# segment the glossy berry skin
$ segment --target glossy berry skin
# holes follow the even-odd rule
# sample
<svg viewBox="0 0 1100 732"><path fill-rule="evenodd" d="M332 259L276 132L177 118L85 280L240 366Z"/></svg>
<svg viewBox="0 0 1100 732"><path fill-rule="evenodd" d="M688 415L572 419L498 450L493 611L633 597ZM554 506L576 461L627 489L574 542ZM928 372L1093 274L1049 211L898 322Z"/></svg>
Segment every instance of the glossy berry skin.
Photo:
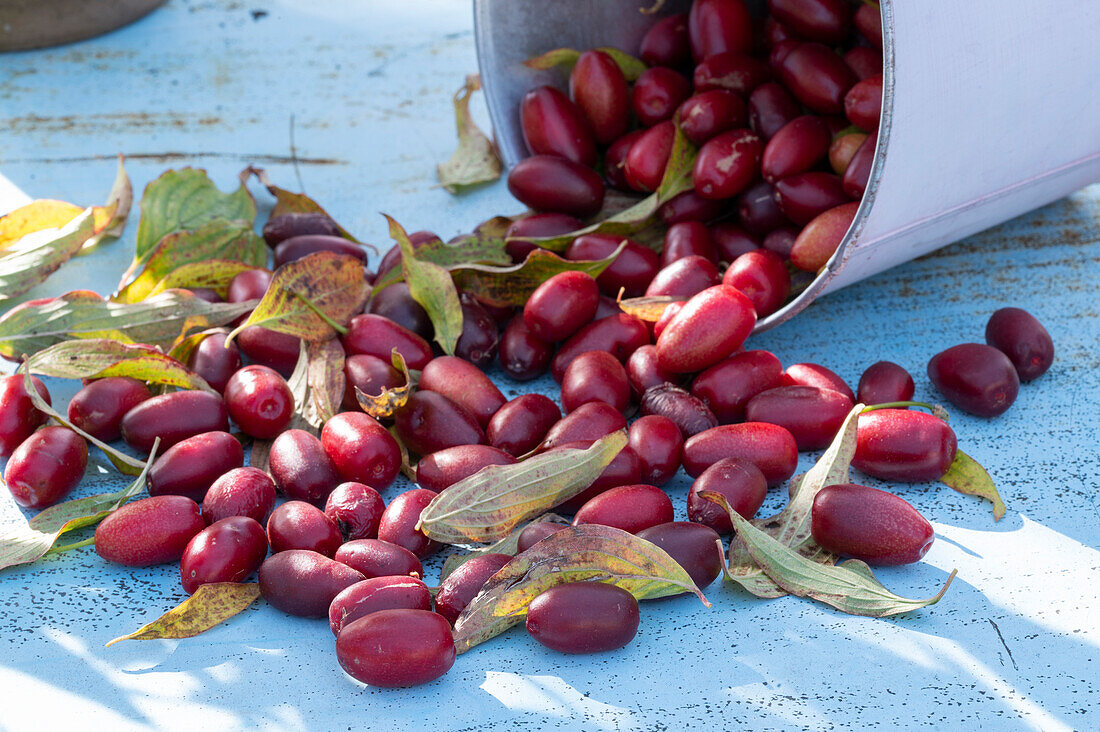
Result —
<svg viewBox="0 0 1100 732"><path fill-rule="evenodd" d="M535 449L549 430L562 416L561 411L552 400L542 394L524 394L509 401L492 417L486 430L487 439L490 445L516 457Z"/></svg>
<svg viewBox="0 0 1100 732"><path fill-rule="evenodd" d="M392 367L390 360L384 360L378 357L366 354L349 355L345 360L344 368L346 388L342 405L344 409L354 411L360 409L355 391L356 387L367 396L378 396L385 390L401 387L404 383L404 376Z"/></svg>
<svg viewBox="0 0 1100 732"><path fill-rule="evenodd" d="M635 141L642 136L645 130L636 130L622 135L609 146L604 154L604 174L607 184L614 189L626 192L633 191L632 187L627 180L625 172L625 161ZM558 233L567 233L581 228L581 226L576 226ZM506 245L506 249L511 253L510 245Z"/></svg>
<svg viewBox="0 0 1100 732"><path fill-rule="evenodd" d="M461 445L435 452L420 459L416 466L416 483L422 487L438 493L491 465L510 465L516 462L515 458L502 450L486 445Z"/></svg>
<svg viewBox="0 0 1100 732"><path fill-rule="evenodd" d="M274 248L274 262L276 268L318 252L329 252L355 258L363 262L367 259L366 250L361 246L341 236L317 234L307 234L293 237L285 240Z"/></svg>
<svg viewBox="0 0 1100 732"><path fill-rule="evenodd" d="M705 289L721 283L721 278L715 265L709 259L693 255L684 257L666 266L656 273L645 292L645 297L666 296L688 299Z"/></svg>
<svg viewBox="0 0 1100 732"><path fill-rule="evenodd" d="M674 521L649 528L639 532L637 536L658 546L671 556L689 575L697 587L701 589L711 584L721 572L723 565L723 555L717 548L720 538L718 533L708 526L698 523Z"/></svg>
<svg viewBox="0 0 1100 732"><path fill-rule="evenodd" d="M598 50L589 50L580 55L570 75L570 95L587 122L597 143L607 145L626 133L630 120L630 92L624 75L614 60L607 54Z"/></svg>
<svg viewBox="0 0 1100 732"><path fill-rule="evenodd" d="M159 449L163 451L183 440L203 433L215 431L229 432L228 410L222 398L216 394L200 391L179 391L153 397L142 402L127 412L121 422L122 438L131 446L145 453L150 452L158 435L161 440Z"/></svg>
<svg viewBox="0 0 1100 732"><path fill-rule="evenodd" d="M20 373L0 378L0 458L7 457L40 426L46 422L47 416L35 408L24 387L24 378ZM31 380L39 394L48 404L52 404L48 390L41 380L32 375Z"/></svg>
<svg viewBox="0 0 1100 732"><path fill-rule="evenodd" d="M760 247L760 240L736 224L728 222L721 222L709 228L717 257L719 261L732 263L740 256L751 251L757 251ZM755 185L739 197L739 201L757 187ZM771 196L771 190L769 185L767 194Z"/></svg>
<svg viewBox="0 0 1100 732"><path fill-rule="evenodd" d="M534 335L527 326L522 315L518 315L511 320L505 328L501 337L498 357L502 368L514 381L526 381L536 378L546 371L554 354L552 345Z"/></svg>
<svg viewBox="0 0 1100 732"><path fill-rule="evenodd" d="M649 127L671 118L679 105L691 95L692 84L686 77L670 68L657 66L645 70L634 83L631 94L631 107L642 126Z"/></svg>
<svg viewBox="0 0 1100 732"><path fill-rule="evenodd" d="M696 192L702 197L713 200L730 198L740 193L759 176L761 159L764 148L762 140L749 129L736 129L714 136L701 147L693 168L693 178Z"/></svg>
<svg viewBox="0 0 1100 732"><path fill-rule="evenodd" d="M435 610L453 625L457 619L490 578L510 561L513 557L507 554L495 553L483 553L464 562L442 581L435 597Z"/></svg>
<svg viewBox="0 0 1100 732"><path fill-rule="evenodd" d="M135 379L120 377L108 377L93 381L82 388L71 400L68 407L68 419L74 426L105 442L112 442L121 438L121 422L127 411L153 396L144 383Z"/></svg>
<svg viewBox="0 0 1100 732"><path fill-rule="evenodd" d="M426 340L411 331L380 315L364 314L352 318L348 325L348 332L340 339L347 355L366 354L374 356L389 363L392 351L395 347L405 360L409 369L422 370L433 357L432 349Z"/></svg>
<svg viewBox="0 0 1100 732"><path fill-rule="evenodd" d="M391 609L371 613L343 627L336 641L337 658L342 668L355 679L372 686L391 688L413 686L429 682L441 676L449 670L454 662L456 651L449 626L445 618L428 610L410 609Z"/></svg>
<svg viewBox="0 0 1100 732"><path fill-rule="evenodd" d="M777 66L777 77L796 98L812 111L824 115L841 114L844 110L844 97L857 80L855 75L838 54L830 48L819 43L807 42L796 44Z"/></svg>
<svg viewBox="0 0 1100 732"><path fill-rule="evenodd" d="M953 347L934 355L928 364L927 373L935 388L954 405L972 414L982 417L993 417L1004 413L1015 401L1019 388L1019 377L1011 360L1001 351L985 344L965 343Z"/></svg>
<svg viewBox="0 0 1100 732"><path fill-rule="evenodd" d="M752 20L747 7L743 0L697 0L692 3L688 18L688 29L692 54L696 61L714 54L726 52L749 53L752 48Z"/></svg>
<svg viewBox="0 0 1100 732"><path fill-rule="evenodd" d="M702 60L695 68L693 78L695 91L703 92L721 89L733 92L743 97L749 96L754 89L771 80L771 73L767 63L751 56L738 53L727 52L712 55Z"/></svg>
<svg viewBox="0 0 1100 732"><path fill-rule="evenodd" d="M560 382L568 365L584 352L596 350L609 352L620 361L626 361L634 351L650 342L649 328L642 320L625 313L620 313L599 319L585 326L562 344L551 363L551 375Z"/></svg>
<svg viewBox="0 0 1100 732"><path fill-rule="evenodd" d="M181 558L180 572L183 589L189 594L193 594L203 584L223 582L241 582L259 568L267 554L268 544L263 527L251 517L235 516L219 520L195 535L188 543Z"/></svg>
<svg viewBox="0 0 1100 732"><path fill-rule="evenodd" d="M931 525L916 509L903 499L888 492L856 484L827 485L815 496L811 513L811 527L814 540L824 549L874 565L901 565L919 561L927 552L934 540L934 531Z"/></svg>
<svg viewBox="0 0 1100 732"><path fill-rule="evenodd" d="M596 280L586 273L577 271L556 274L538 286L528 299L523 310L523 319L528 329L538 338L549 343L563 341L592 320L598 304L599 290Z"/></svg>
<svg viewBox="0 0 1100 732"><path fill-rule="evenodd" d="M780 308L785 302L790 291L791 283L790 275L781 257L772 252L762 249L744 253L734 260L723 275L722 284L732 287L746 295L752 304L758 318L766 317Z"/></svg>
<svg viewBox="0 0 1100 732"><path fill-rule="evenodd" d="M337 551L334 558L339 562L355 569L368 578L376 577L404 575L419 578L423 576L423 568L419 559L409 550L390 542L377 539L359 539L345 542Z"/></svg>
<svg viewBox="0 0 1100 732"><path fill-rule="evenodd" d="M832 135L826 123L819 117L812 115L804 115L791 120L772 136L764 150L761 163L762 174L765 180L773 184L779 180L812 170L827 155L832 139Z"/></svg>
<svg viewBox="0 0 1100 732"><path fill-rule="evenodd" d="M631 424L628 433L628 444L638 457L642 466L642 481L657 486L664 485L675 475L680 466L683 446L683 437L679 429L673 421L660 415L648 415L640 418Z"/></svg>
<svg viewBox="0 0 1100 732"><path fill-rule="evenodd" d="M272 368L287 378L291 375L297 362L300 351L301 339L295 336L283 333L259 326L249 326L241 331L234 340L243 355L253 362Z"/></svg>
<svg viewBox="0 0 1100 732"><path fill-rule="evenodd" d="M263 238L268 245L273 248L288 239L299 236L318 234L333 236L340 236L339 228L329 216L320 213L293 212L270 217L265 224L262 231Z"/></svg>
<svg viewBox="0 0 1100 732"><path fill-rule="evenodd" d="M479 369L468 361L452 356L441 356L432 360L422 371L418 385L419 389L443 395L475 416L480 426L485 427L498 409L507 401L497 386Z"/></svg>
<svg viewBox="0 0 1100 732"><path fill-rule="evenodd" d="M429 391L417 391L411 395L405 405L396 411L394 417L396 430L403 444L411 451L420 455L426 455L451 447L462 445L485 444L485 436L475 416L465 408L441 394Z"/></svg>
<svg viewBox="0 0 1100 732"><path fill-rule="evenodd" d="M550 155L535 155L518 162L508 175L507 184L509 192L519 201L540 212L552 212L583 218L596 214L603 204L605 189L604 181L590 168L567 159Z"/></svg>
<svg viewBox="0 0 1100 732"><path fill-rule="evenodd" d="M784 372L785 385L794 385L809 386L833 390L843 394L855 403L856 396L845 381L836 373L824 366L813 363L799 363L790 365Z"/></svg>
<svg viewBox="0 0 1100 732"><path fill-rule="evenodd" d="M425 584L419 579L408 576L381 576L372 577L352 585L342 591L333 599L328 612L330 627L334 636L338 636L343 627L367 615L384 610L399 609L413 609L430 611L432 607L432 596Z"/></svg>
<svg viewBox="0 0 1100 732"><path fill-rule="evenodd" d="M573 521L574 525L587 524L596 524L614 527L633 534L656 525L673 521L673 507L670 499L666 493L656 486L645 484L635 484L614 487L589 499L576 513Z"/></svg>
<svg viewBox="0 0 1100 732"><path fill-rule="evenodd" d="M665 234L659 266L663 270L677 261L690 256L700 256L712 264L717 263L717 257L710 233L706 225L698 221L685 221L671 225Z"/></svg>
<svg viewBox="0 0 1100 732"><path fill-rule="evenodd" d="M879 8L864 4L858 7L854 14L854 23L857 30L876 48L882 49L882 28L881 17Z"/></svg>
<svg viewBox="0 0 1100 732"><path fill-rule="evenodd" d="M525 551L543 539L551 535L568 528L568 526L563 524L553 523L549 521L537 521L530 524L522 530L518 539L518 543L517 548L519 553Z"/></svg>
<svg viewBox="0 0 1100 732"><path fill-rule="evenodd" d="M669 225L686 221L698 221L706 223L716 219L724 213L725 209L721 201L710 200L702 197L692 189L678 195L661 205L657 213L664 224Z"/></svg>
<svg viewBox="0 0 1100 732"><path fill-rule="evenodd" d="M676 68L689 64L691 60L691 48L687 25L687 14L681 13L664 17L652 25L643 37L639 47L639 56L648 66L664 66Z"/></svg>
<svg viewBox="0 0 1100 732"><path fill-rule="evenodd" d="M853 11L851 5L842 0L768 0L768 10L773 18L804 38L831 44L842 44L848 41L851 32Z"/></svg>
<svg viewBox="0 0 1100 732"><path fill-rule="evenodd" d="M627 428L626 420L621 412L605 402L592 402L582 405L550 427L545 436L543 447L547 449L578 441L593 441L613 432Z"/></svg>
<svg viewBox="0 0 1100 732"><path fill-rule="evenodd" d="M778 358L768 351L755 350L736 353L725 360L707 369L697 376L691 388L692 394L703 401L714 413L722 424L730 424L744 420L745 406L750 399L763 391L781 385L782 366Z"/></svg>
<svg viewBox="0 0 1100 732"><path fill-rule="evenodd" d="M98 555L107 561L127 566L140 567L179 561L187 545L193 537L205 528L198 504L186 497L169 495L146 498L126 504L101 522L95 530L95 548Z"/></svg>
<svg viewBox="0 0 1100 732"><path fill-rule="evenodd" d="M422 306L414 300L406 282L396 282L372 294L365 313L382 316L392 321L425 339L429 339L433 336L434 330L429 316Z"/></svg>
<svg viewBox="0 0 1100 732"><path fill-rule="evenodd" d="M831 173L816 171L810 171L785 178L775 184L776 201L784 215L796 225L803 226L807 224L820 214L831 209L849 202L849 198L843 187L841 178Z"/></svg>
<svg viewBox="0 0 1100 732"><path fill-rule="evenodd" d="M845 113L848 119L856 126L868 132L874 132L878 130L881 112L883 76L879 73L861 80L852 87L845 96Z"/></svg>
<svg viewBox="0 0 1100 732"><path fill-rule="evenodd" d="M800 269L815 273L825 266L839 246L853 221L859 206L858 201L837 206L818 215L805 226L794 241L790 251L790 261Z"/></svg>
<svg viewBox="0 0 1100 732"><path fill-rule="evenodd" d="M612 355L604 351L588 351L580 355L567 366L562 378L561 389L561 399L563 410L567 413L573 411L585 403L599 401L607 403L620 411L625 412L630 403L631 392L626 372L622 364Z"/></svg>
<svg viewBox="0 0 1100 732"><path fill-rule="evenodd" d="M701 145L721 133L730 130L745 127L748 123L748 106L741 96L726 89L716 88L706 91L698 92L684 101L679 110L682 130L687 138L696 145Z"/></svg>
<svg viewBox="0 0 1100 732"><path fill-rule="evenodd" d="M861 198L867 187L874 162L878 137L877 132L872 132L866 138L851 157L842 177L842 189L850 197L857 200Z"/></svg>
<svg viewBox="0 0 1100 732"><path fill-rule="evenodd" d="M337 526L343 541L371 538L375 537L385 505L381 495L374 488L359 482L346 482L337 486L327 498L324 509L325 515Z"/></svg>
<svg viewBox="0 0 1100 732"><path fill-rule="evenodd" d="M633 394L637 397L641 397L648 389L668 383L675 384L679 381L679 375L660 369L657 362L656 346L646 345L639 348L631 354L626 364L626 372Z"/></svg>
<svg viewBox="0 0 1100 732"><path fill-rule="evenodd" d="M646 130L633 143L624 160L623 169L626 181L635 191L655 191L661 182L670 156L675 134L675 128L671 120L665 120L654 125Z"/></svg>
<svg viewBox="0 0 1100 732"><path fill-rule="evenodd" d="M55 426L40 429L30 435L13 451L4 468L3 480L17 504L27 508L40 509L53 505L67 496L84 476L88 458L88 448L83 438L68 428Z"/></svg>
<svg viewBox="0 0 1100 732"><path fill-rule="evenodd" d="M546 647L564 653L578 654L608 651L623 647L633 639L636 634L640 619L637 600L627 591L614 585L593 581L559 584L538 595L529 605L525 626L532 637Z"/></svg>
<svg viewBox="0 0 1100 732"><path fill-rule="evenodd" d="M279 435L271 445L269 460L269 471L281 491L290 499L303 501L316 505L321 505L334 488L342 481L334 464L328 456L320 440L310 433L299 429L291 429Z"/></svg>
<svg viewBox="0 0 1100 732"><path fill-rule="evenodd" d="M275 508L268 520L266 530L272 553L298 549L310 550L331 558L344 540L334 521L314 505L300 501L288 501Z"/></svg>
<svg viewBox="0 0 1100 732"><path fill-rule="evenodd" d="M880 409L860 415L857 427L857 441L852 463L854 467L870 476L890 481L913 482L938 480L948 469L957 454L957 438L949 424L931 414L903 409Z"/></svg>
<svg viewBox="0 0 1100 732"><path fill-rule="evenodd" d="M857 388L857 402L870 405L912 400L915 390L915 386L912 376L900 365L887 361L879 361L868 367L861 376Z"/></svg>
<svg viewBox="0 0 1100 732"><path fill-rule="evenodd" d="M203 502L207 492L216 480L229 471L243 466L244 456L242 445L235 437L225 431L213 431L190 437L172 446L158 456L148 474L148 490L150 495L183 495L199 503Z"/></svg>
<svg viewBox="0 0 1100 732"><path fill-rule="evenodd" d="M828 446L838 431L845 418L854 406L852 400L842 393L829 389L797 385L777 387L763 392L752 398L746 406L746 419L750 422L764 422L782 426L794 436L800 451L823 449Z"/></svg>
<svg viewBox="0 0 1100 732"><path fill-rule="evenodd" d="M661 368L679 373L700 371L719 362L740 348L756 323L756 316L751 301L739 291L723 284L707 289L696 295L675 315L657 340L658 363Z"/></svg>
<svg viewBox="0 0 1100 732"><path fill-rule="evenodd" d="M758 422L746 422L741 424L724 425L705 431L685 441L682 460L685 471L692 477L698 477L706 468L724 458L737 457L747 459L761 470L769 486L778 485L793 475L798 464L798 447L793 435L783 426Z"/></svg>
<svg viewBox="0 0 1100 732"><path fill-rule="evenodd" d="M686 391L672 384L665 383L648 389L641 397L641 411L643 415L659 415L671 420L686 438L718 425L718 419L703 402Z"/></svg>
<svg viewBox="0 0 1100 732"><path fill-rule="evenodd" d="M787 124L801 115L802 111L798 101L780 84L772 82L763 84L756 88L749 97L748 104L749 126L764 139L769 139Z"/></svg>
<svg viewBox="0 0 1100 732"><path fill-rule="evenodd" d="M865 133L852 131L841 135L833 139L830 145L828 156L830 165L837 175L843 176L857 150L868 137Z"/></svg>
<svg viewBox="0 0 1100 732"><path fill-rule="evenodd" d="M559 506L555 509L565 513L574 513L595 497L615 487L640 483L643 464L628 444L614 457L612 461L584 491ZM584 440L560 445L559 449L587 449L592 445L591 441Z"/></svg>
<svg viewBox="0 0 1100 732"><path fill-rule="evenodd" d="M333 599L346 588L365 579L364 575L348 566L316 552L302 549L294 549L273 554L265 560L259 570L258 577L261 594L267 602L282 612L299 617L326 618Z"/></svg>
<svg viewBox="0 0 1100 732"><path fill-rule="evenodd" d="M499 347L499 327L493 317L481 303L466 293L461 293L460 300L463 316L463 325L461 334L455 346L455 356L481 369L487 368L496 357Z"/></svg>
<svg viewBox="0 0 1100 732"><path fill-rule="evenodd" d="M762 472L751 461L741 458L725 458L708 467L694 482L688 496L687 513L690 520L707 526L724 535L734 531L727 511L717 504L698 495L704 491L716 492L724 496L732 509L748 520L754 517L766 498L767 483Z"/></svg>
<svg viewBox="0 0 1100 732"><path fill-rule="evenodd" d="M595 164L597 154L588 123L581 109L559 90L549 86L542 86L527 92L520 104L520 118L524 139L532 155L553 155L590 168Z"/></svg>
<svg viewBox="0 0 1100 732"><path fill-rule="evenodd" d="M227 333L215 332L204 338L189 357L188 366L218 392L223 392L230 378L242 365L241 352L236 342L231 342L227 348L225 344Z"/></svg>
<svg viewBox="0 0 1100 732"><path fill-rule="evenodd" d="M882 72L884 66L881 50L863 46L856 46L846 52L843 57L846 64L855 74L857 78L861 80Z"/></svg>
<svg viewBox="0 0 1100 732"><path fill-rule="evenodd" d="M275 483L267 473L255 467L238 467L225 473L215 480L206 493L202 503L202 515L207 524L212 524L220 520L233 516L248 516L263 525L274 508L276 497Z"/></svg>
<svg viewBox="0 0 1100 732"><path fill-rule="evenodd" d="M288 426L294 409L294 397L285 379L273 369L258 365L251 365L238 370L229 380L224 391L224 398L231 418L246 434L259 439L273 439Z"/></svg>
<svg viewBox="0 0 1100 732"><path fill-rule="evenodd" d="M401 467L401 450L392 434L367 414L359 412L343 412L327 421L321 433L321 443L325 453L342 480L363 483L377 490L385 489L394 481Z"/></svg>
<svg viewBox="0 0 1100 732"><path fill-rule="evenodd" d="M614 254L625 240L625 246L612 263L595 280L601 292L611 297L616 297L621 289L625 289L624 297L640 296L657 273L659 266L659 257L653 250L620 236L605 234L586 234L575 239L565 251L565 258L574 261L587 261L603 259Z"/></svg>
<svg viewBox="0 0 1100 732"><path fill-rule="evenodd" d="M400 494L394 498L383 513L378 532L378 538L406 548L420 559L427 557L439 550L440 544L426 536L415 528L422 512L438 494L433 491L422 488L416 488Z"/></svg>
<svg viewBox="0 0 1100 732"><path fill-rule="evenodd" d="M1009 307L1000 309L993 313L986 325L985 336L987 344L1005 353L1015 368L1021 381L1026 382L1037 378L1046 372L1054 361L1054 347L1051 336L1044 326L1031 314L1020 308Z"/></svg>

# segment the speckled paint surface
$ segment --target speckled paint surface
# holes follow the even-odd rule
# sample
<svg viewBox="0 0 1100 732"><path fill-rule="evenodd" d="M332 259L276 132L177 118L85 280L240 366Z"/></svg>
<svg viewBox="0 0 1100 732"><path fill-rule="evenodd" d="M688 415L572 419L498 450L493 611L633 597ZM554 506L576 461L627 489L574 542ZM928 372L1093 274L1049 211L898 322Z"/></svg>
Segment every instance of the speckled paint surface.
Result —
<svg viewBox="0 0 1100 732"><path fill-rule="evenodd" d="M0 729L379 729L494 730L521 729L1100 729L1100 506L1096 434L1100 416L1100 185L1095 187L825 298L792 321L750 341L789 362L812 361L828 365L852 383L876 359L895 360L915 374L918 398L936 399L923 369L931 354L961 341L981 341L987 315L1002 305L1024 306L1048 325L1058 356L1049 374L1022 388L1014 408L994 421L952 414L961 447L985 465L999 486L1009 511L994 525L987 504L932 483L895 487L935 525L938 540L921 564L877 572L888 588L907 596L930 596L954 567L960 574L941 604L894 620L857 619L803 599L757 600L730 585L709 586L710 611L690 597L645 603L639 637L621 652L574 658L545 650L518 628L463 655L443 679L409 691L362 687L339 671L327 623L287 617L261 604L195 640L103 644L148 622L183 599L176 566L130 570L108 565L87 548L0 573ZM449 96L476 67L468 5L461 2L248 2L171 0L162 10L114 34L65 48L0 56L0 176L0 200L15 206L19 194L97 204L111 187L115 152L125 152L137 191L168 166L202 165L225 190L248 163L265 166L276 183L312 194L352 231L386 249L383 210L412 229L432 229L447 238L494 214L519 211L501 183L455 199L435 186L434 167L455 145ZM131 257L136 220L123 239L65 267L27 299L81 287L109 293ZM121 486L103 457L96 454L78 497ZM550 380L513 386L497 374L509 397L532 388L558 395ZM682 473L668 489L682 519L688 482ZM0 524L22 521L24 513L0 496ZM55 403L65 403L76 385L50 381ZM781 507L783 491L773 490L764 511Z"/></svg>

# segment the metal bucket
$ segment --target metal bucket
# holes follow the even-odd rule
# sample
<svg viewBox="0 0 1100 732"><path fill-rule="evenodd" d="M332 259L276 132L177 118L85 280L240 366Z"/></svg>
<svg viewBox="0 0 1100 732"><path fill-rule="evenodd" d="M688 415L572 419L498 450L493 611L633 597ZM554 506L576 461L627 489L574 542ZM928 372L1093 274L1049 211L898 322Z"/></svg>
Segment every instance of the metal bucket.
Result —
<svg viewBox="0 0 1100 732"><path fill-rule="evenodd" d="M1100 179L1100 2L1076 3L1071 9L1014 0L973 0L961 3L898 2L882 0L884 74L882 117L873 170L854 222L834 255L808 288L779 311L757 322L756 331L766 330L794 316L816 298L1050 202ZM527 155L518 121L519 101L528 89L558 80L554 73L529 70L522 61L556 47L588 48L608 45L632 50L656 18L639 12L642 0L474 0L476 44L489 111L503 157L510 166ZM690 1L672 0L661 9L661 15L687 11Z"/></svg>

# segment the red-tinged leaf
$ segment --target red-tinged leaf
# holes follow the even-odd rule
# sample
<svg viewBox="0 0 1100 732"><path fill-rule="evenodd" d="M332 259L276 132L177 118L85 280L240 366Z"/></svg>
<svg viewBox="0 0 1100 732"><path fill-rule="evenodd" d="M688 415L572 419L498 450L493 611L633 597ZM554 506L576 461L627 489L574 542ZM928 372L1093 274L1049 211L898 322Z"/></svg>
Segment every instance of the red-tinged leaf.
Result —
<svg viewBox="0 0 1100 732"><path fill-rule="evenodd" d="M117 377L130 377L141 381L168 385L186 389L198 389L216 393L203 378L172 357L150 346L125 344L105 339L82 339L62 342L38 352L26 360L26 366L33 373L59 378L74 379Z"/></svg>
<svg viewBox="0 0 1100 732"><path fill-rule="evenodd" d="M179 639L194 637L230 619L249 607L260 595L259 585L255 583L212 583L201 585L191 597L156 620L131 633L114 639L107 643L107 647L124 640Z"/></svg>
<svg viewBox="0 0 1100 732"><path fill-rule="evenodd" d="M413 382L405 360L395 347L391 354L391 360L394 367L404 375L406 381L402 386L391 388L384 388L378 395L368 395L355 386L355 393L357 401L365 413L376 419L385 419L391 417L396 411L405 405L412 391Z"/></svg>

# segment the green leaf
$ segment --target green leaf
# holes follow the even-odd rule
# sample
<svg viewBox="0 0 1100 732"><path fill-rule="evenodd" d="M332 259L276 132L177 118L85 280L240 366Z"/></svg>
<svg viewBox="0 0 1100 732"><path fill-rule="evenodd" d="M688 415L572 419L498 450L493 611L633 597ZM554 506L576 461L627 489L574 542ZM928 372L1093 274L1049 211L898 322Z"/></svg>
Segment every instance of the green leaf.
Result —
<svg viewBox="0 0 1100 732"><path fill-rule="evenodd" d="M211 289L224 297L232 280L239 274L256 268L248 264L227 260L210 259L204 261L181 265L155 284L147 296L153 296L172 289L189 289L204 288Z"/></svg>
<svg viewBox="0 0 1100 732"><path fill-rule="evenodd" d="M502 164L491 141L475 124L469 112L469 104L472 94L481 88L480 77L476 74L467 76L464 85L453 97L459 146L449 160L437 166L438 179L445 189L452 194L460 193L465 188L497 180L502 173Z"/></svg>
<svg viewBox="0 0 1100 732"><path fill-rule="evenodd" d="M496 265L511 265L512 261L505 248L504 233L513 220L505 217L497 217L481 224L474 233L460 237L448 243L438 239L425 243L416 249L417 260L434 263L448 269L475 264ZM372 297L388 286L404 280L404 273L402 267L393 267L376 280L373 286Z"/></svg>
<svg viewBox="0 0 1100 732"><path fill-rule="evenodd" d="M619 529L593 524L583 524L562 530L544 539L516 557L490 578L479 593L456 620L454 638L457 652L462 653L522 621L532 600L544 591L559 584L581 581L601 581L621 587L640 600L693 592L709 608L709 603L684 569L663 550L651 543Z"/></svg>
<svg viewBox="0 0 1100 732"><path fill-rule="evenodd" d="M578 50L567 48L558 48L547 52L524 62L524 65L537 70L546 70L560 66L567 72L571 71L582 53ZM617 64L628 82L634 82L647 68L646 64L639 59L613 47L599 47L594 50L601 51L609 55Z"/></svg>
<svg viewBox="0 0 1100 732"><path fill-rule="evenodd" d="M280 267L276 272L263 298L250 315L247 320L230 333L230 340L246 327L259 326L314 342L327 340L345 331L344 327L354 315L361 311L371 290L365 279L362 262L354 257L324 251L314 253Z"/></svg>
<svg viewBox="0 0 1100 732"><path fill-rule="evenodd" d="M274 185L270 181L263 168L250 167L241 172L242 182L250 175L254 175L257 179L276 199L276 204L271 212L270 216L274 217L291 213L317 213L328 217L336 226L341 236L370 249L377 255L378 251L373 245L360 242L337 222L325 209L304 193L294 193Z"/></svg>
<svg viewBox="0 0 1100 732"><path fill-rule="evenodd" d="M91 443L100 448L116 468L125 475L139 475L143 474L152 460L143 461L121 452L76 426L58 412L42 398L33 384L26 362L20 366L19 371L24 377L24 387L35 408L61 425L75 432Z"/></svg>
<svg viewBox="0 0 1100 732"><path fill-rule="evenodd" d="M221 192L202 169L185 168L178 170L169 170L147 185L140 204L141 212L138 228L133 270L146 260L156 246L164 237L179 231L194 230L216 219L245 222L250 228L257 214L256 203L243 183L233 192L228 194Z"/></svg>
<svg viewBox="0 0 1100 732"><path fill-rule="evenodd" d="M6 530L0 534L0 569L36 561L47 553L62 534L96 524L112 513L145 488L148 470L154 461L159 443L158 437L152 452L142 471L132 484L118 492L95 495L63 502L45 509L31 519L26 525Z"/></svg>
<svg viewBox="0 0 1100 732"><path fill-rule="evenodd" d="M972 458L961 451L956 451L956 456L946 472L940 479L944 484L961 493L980 497L992 502L994 520L998 521L1004 516L1006 508L991 478L986 470Z"/></svg>
<svg viewBox="0 0 1100 732"><path fill-rule="evenodd" d="M810 560L770 536L733 511L730 515L739 539L743 542L752 558L777 585L790 594L815 599L848 614L876 617L883 617L911 611L937 603L943 596L958 571L953 570L947 581L937 594L927 599L915 600L901 597L889 591L876 579L868 566L859 560L850 560L836 566L823 564Z"/></svg>
<svg viewBox="0 0 1100 732"><path fill-rule="evenodd" d="M453 355L462 330L463 320L461 305L455 284L447 270L436 264L418 259L405 231L396 221L387 215L390 235L401 249L403 274L412 298L425 309L434 327L435 339L446 354Z"/></svg>
<svg viewBox="0 0 1100 732"><path fill-rule="evenodd" d="M378 395L368 395L355 386L355 393L358 404L366 414L376 419L385 419L393 416L396 411L405 405L412 391L413 383L409 370L403 357L395 346L391 353L391 362L395 368L405 376L405 385L393 388L384 388Z"/></svg>
<svg viewBox="0 0 1100 732"><path fill-rule="evenodd" d="M489 553L499 553L513 556L517 555L520 536L525 528L533 523L542 522L554 523L566 526L570 524L568 519L553 513L547 513L515 527L507 536L489 545L477 548L465 553L456 552L447 557L441 570L440 577L441 584L455 570L467 561L479 556Z"/></svg>
<svg viewBox="0 0 1100 732"><path fill-rule="evenodd" d="M0 301L15 297L26 292L44 281L66 262L78 253L84 245L94 234L94 212L90 207L62 227L44 229L27 234L0 253Z"/></svg>
<svg viewBox="0 0 1100 732"><path fill-rule="evenodd" d="M190 293L179 290L168 291L134 304L112 303L93 292L82 290L67 293L58 297L24 303L0 317L0 355L15 361L25 354L31 354L64 340L95 338L113 339L123 343L141 343L168 349L182 336L193 330L226 324L248 311L255 305L254 301L238 303L208 303Z"/></svg>
<svg viewBox="0 0 1100 732"><path fill-rule="evenodd" d="M165 236L148 255L144 268L136 278L118 292L112 299L118 302L136 302L171 286L171 277L177 270L190 268L194 279L194 268L211 260L226 260L247 265L251 268L265 267L269 251L266 245L246 223L215 219L194 230L181 231ZM186 286L187 278L176 275L175 286ZM196 284L192 286L208 286Z"/></svg>
<svg viewBox="0 0 1100 732"><path fill-rule="evenodd" d="M201 585L191 597L156 620L131 633L114 639L107 643L106 647L125 640L178 639L194 637L228 620L249 607L260 595L259 585L255 583L212 583Z"/></svg>
<svg viewBox="0 0 1100 732"><path fill-rule="evenodd" d="M141 345L129 345L106 339L84 339L60 342L27 358L26 365L30 372L58 378L75 379L114 377L130 377L141 381L168 385L188 389L197 389L216 393L203 378L172 357L152 347Z"/></svg>
<svg viewBox="0 0 1100 732"><path fill-rule="evenodd" d="M472 294L480 301L497 306L523 306L536 288L548 279L564 271L579 271L586 272L595 278L611 265L626 246L624 241L612 254L602 260L566 260L549 251L538 249L532 250L521 264L504 267L473 265L457 267L450 272L454 282L464 292Z"/></svg>
<svg viewBox="0 0 1100 732"><path fill-rule="evenodd" d="M537 455L512 465L491 465L454 484L435 498L421 513L417 528L432 540L453 544L496 541L506 536L521 523L584 492L627 443L626 431L617 431L598 440L586 449L559 449Z"/></svg>

